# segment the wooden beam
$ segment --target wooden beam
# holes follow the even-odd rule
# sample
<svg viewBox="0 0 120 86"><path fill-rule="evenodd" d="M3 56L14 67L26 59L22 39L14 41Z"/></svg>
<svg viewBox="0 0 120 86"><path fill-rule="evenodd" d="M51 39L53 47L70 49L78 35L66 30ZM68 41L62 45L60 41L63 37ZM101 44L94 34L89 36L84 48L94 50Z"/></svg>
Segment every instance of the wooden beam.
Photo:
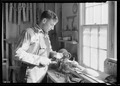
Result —
<svg viewBox="0 0 120 86"><path fill-rule="evenodd" d="M8 19L8 3L6 3L5 6L6 10L5 11L5 23L6 29L5 27L6 31L6 39L9 38L9 30L8 26L9 28L8 24L9 26ZM8 61L9 57L9 50L8 52L9 47L7 43L6 44L6 54L5 52L6 56L6 60L7 58L6 65L6 80L8 83L9 79L8 75L9 71L8 72L9 64L9 59Z"/></svg>
<svg viewBox="0 0 120 86"><path fill-rule="evenodd" d="M118 59L117 58L117 2L116 0L114 6L115 4L115 13L114 11L115 15L114 17L115 17L114 21L115 25L114 29L115 27L115 32L114 30L115 34L114 32L115 36L114 34L114 42L115 40L114 44L115 42L114 47L114 58Z"/></svg>
<svg viewBox="0 0 120 86"><path fill-rule="evenodd" d="M4 23L3 23L4 21L4 17L5 13L4 12L5 8L4 7L4 3L2 3L2 61L4 58Z"/></svg>
<svg viewBox="0 0 120 86"><path fill-rule="evenodd" d="M78 13L79 18L78 25L80 26L77 26L81 29L78 29L78 36L79 34L78 41L78 45L77 52L78 56L77 54L78 57L78 60L79 64L83 65L82 64L83 60L82 56L83 58L83 53L82 40L83 40L82 37L82 26L84 23L84 5L85 4L82 3L78 4L79 8L78 6L78 11L79 15Z"/></svg>
<svg viewBox="0 0 120 86"><path fill-rule="evenodd" d="M108 51L108 56L106 57L110 58L114 58L114 29L115 31L114 24L114 17L115 19L114 14L114 5L113 1L109 1L108 4L108 47L107 45Z"/></svg>

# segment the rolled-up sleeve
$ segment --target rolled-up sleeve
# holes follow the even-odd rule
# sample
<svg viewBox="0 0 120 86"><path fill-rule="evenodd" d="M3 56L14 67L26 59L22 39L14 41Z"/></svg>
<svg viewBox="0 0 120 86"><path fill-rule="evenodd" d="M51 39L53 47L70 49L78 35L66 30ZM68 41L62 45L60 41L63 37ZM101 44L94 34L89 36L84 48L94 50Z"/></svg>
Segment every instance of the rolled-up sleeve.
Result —
<svg viewBox="0 0 120 86"><path fill-rule="evenodd" d="M23 39L21 40L22 42L21 45L19 45L19 47L17 48L17 50L16 50L16 55L15 56L18 57L19 60L21 60L22 62L29 63L29 64L33 64L33 65L39 65L39 62L40 62L40 56L31 53L29 53L27 51L30 46L30 40L31 40L31 36L33 35L31 33L30 31L26 30L25 34L24 35ZM22 35L23 35L23 34ZM23 41L22 40L23 40Z"/></svg>

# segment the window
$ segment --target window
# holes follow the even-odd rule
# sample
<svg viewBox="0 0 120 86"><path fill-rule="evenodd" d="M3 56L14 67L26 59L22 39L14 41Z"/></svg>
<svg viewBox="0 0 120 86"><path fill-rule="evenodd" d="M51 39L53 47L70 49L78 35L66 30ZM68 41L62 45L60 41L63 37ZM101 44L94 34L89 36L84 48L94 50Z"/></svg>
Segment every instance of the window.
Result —
<svg viewBox="0 0 120 86"><path fill-rule="evenodd" d="M88 26L84 25L83 28L83 63L87 66L97 70L104 71L104 61L107 57L107 25L90 25Z"/></svg>
<svg viewBox="0 0 120 86"><path fill-rule="evenodd" d="M84 24L82 26L82 50L83 50L82 54L83 60L83 64L86 66L94 69L97 70L104 72L104 62L107 57L108 50L107 48L107 44L108 36L107 38L108 30L108 3L85 3L85 9L84 7L85 11L84 10L85 14L85 17L84 15L85 20Z"/></svg>
<svg viewBox="0 0 120 86"><path fill-rule="evenodd" d="M86 25L91 24L108 24L108 3L86 3L85 6L85 23Z"/></svg>

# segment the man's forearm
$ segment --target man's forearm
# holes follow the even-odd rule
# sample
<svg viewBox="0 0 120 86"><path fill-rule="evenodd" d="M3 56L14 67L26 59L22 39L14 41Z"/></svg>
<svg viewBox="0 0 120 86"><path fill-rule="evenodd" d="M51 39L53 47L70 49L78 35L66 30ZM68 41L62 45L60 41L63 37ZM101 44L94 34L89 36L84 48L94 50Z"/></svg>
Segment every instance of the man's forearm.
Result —
<svg viewBox="0 0 120 86"><path fill-rule="evenodd" d="M15 52L17 53L16 56L18 56L19 60L23 61L23 62L35 65L39 65L40 61L40 59L41 57L37 55L30 53L28 53L22 49L19 49Z"/></svg>

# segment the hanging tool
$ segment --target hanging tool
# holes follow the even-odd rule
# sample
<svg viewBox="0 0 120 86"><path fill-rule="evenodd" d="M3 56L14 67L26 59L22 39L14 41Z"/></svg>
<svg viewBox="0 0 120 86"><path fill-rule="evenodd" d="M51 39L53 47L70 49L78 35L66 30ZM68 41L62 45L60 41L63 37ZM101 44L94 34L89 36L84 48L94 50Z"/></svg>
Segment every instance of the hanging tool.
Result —
<svg viewBox="0 0 120 86"><path fill-rule="evenodd" d="M26 21L29 21L29 3L27 3L26 10Z"/></svg>
<svg viewBox="0 0 120 86"><path fill-rule="evenodd" d="M14 4L10 3L10 7L9 14L9 22L12 22L12 13L13 5Z"/></svg>
<svg viewBox="0 0 120 86"><path fill-rule="evenodd" d="M13 8L14 14L14 21L12 22L16 23L16 16L17 18L16 14L17 8L16 10L17 6L16 8L16 3L14 3L14 10Z"/></svg>
<svg viewBox="0 0 120 86"><path fill-rule="evenodd" d="M20 25L21 21L21 3L19 3L18 6L18 25Z"/></svg>
<svg viewBox="0 0 120 86"><path fill-rule="evenodd" d="M23 17L23 22L26 22L26 14L25 10L26 6L25 3L22 3L22 7Z"/></svg>
<svg viewBox="0 0 120 86"><path fill-rule="evenodd" d="M18 36L20 34L20 30L21 18L21 3L18 3Z"/></svg>
<svg viewBox="0 0 120 86"><path fill-rule="evenodd" d="M30 3L30 23L32 24L33 21L32 16L32 3Z"/></svg>
<svg viewBox="0 0 120 86"><path fill-rule="evenodd" d="M34 13L34 26L36 23L36 3L33 3L34 11L33 9Z"/></svg>

